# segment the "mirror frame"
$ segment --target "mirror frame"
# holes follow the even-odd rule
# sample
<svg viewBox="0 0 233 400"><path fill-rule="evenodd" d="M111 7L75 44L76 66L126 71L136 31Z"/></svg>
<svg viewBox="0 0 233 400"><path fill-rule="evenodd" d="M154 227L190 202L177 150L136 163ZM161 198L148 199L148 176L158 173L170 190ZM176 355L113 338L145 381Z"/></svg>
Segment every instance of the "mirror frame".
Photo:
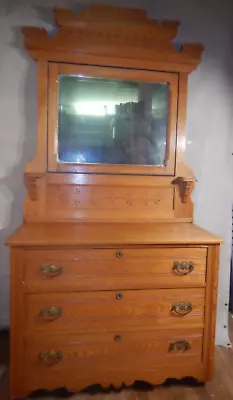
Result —
<svg viewBox="0 0 233 400"><path fill-rule="evenodd" d="M48 124L48 171L53 172L97 173L120 174L151 175L175 175L175 159L177 131L177 108L178 86L178 74L153 71L117 68L63 64L57 63L49 65L49 85ZM79 74L96 77L147 82L164 83L169 83L169 96L168 119L167 135L166 156L166 161L165 166L136 165L118 164L88 164L63 162L58 160L58 109L59 87L59 75L77 75Z"/></svg>

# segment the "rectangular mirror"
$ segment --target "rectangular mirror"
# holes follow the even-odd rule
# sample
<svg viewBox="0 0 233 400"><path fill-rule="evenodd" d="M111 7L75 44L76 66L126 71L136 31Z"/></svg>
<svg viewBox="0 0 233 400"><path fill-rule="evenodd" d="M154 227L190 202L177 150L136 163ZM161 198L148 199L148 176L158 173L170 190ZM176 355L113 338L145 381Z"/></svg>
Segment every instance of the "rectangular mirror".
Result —
<svg viewBox="0 0 233 400"><path fill-rule="evenodd" d="M58 148L57 161L61 163L100 164L118 164L160 166L166 166L166 153L168 122L169 96L169 83L154 83L101 78L69 74L71 75L59 75L58 82L58 99L59 103L58 118Z"/></svg>

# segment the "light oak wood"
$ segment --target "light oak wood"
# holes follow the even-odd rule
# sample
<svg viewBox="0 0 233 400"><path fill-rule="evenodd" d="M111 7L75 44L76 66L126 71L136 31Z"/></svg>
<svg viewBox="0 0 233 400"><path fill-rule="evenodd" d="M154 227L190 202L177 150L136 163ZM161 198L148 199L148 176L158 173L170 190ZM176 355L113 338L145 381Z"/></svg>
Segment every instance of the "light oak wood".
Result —
<svg viewBox="0 0 233 400"><path fill-rule="evenodd" d="M47 149L47 111L48 107L47 102L48 78L48 62L44 60L39 60L37 68L38 68L37 93L38 108L37 117L37 151L36 155L33 160L28 162L25 167L25 172L26 178L29 173L37 174L41 174L46 172L47 166L47 155L46 157Z"/></svg>
<svg viewBox="0 0 233 400"><path fill-rule="evenodd" d="M77 394L72 396L72 400L90 400L90 398L94 400L103 400L107 399L112 400L132 400L136 399L147 400L175 400L180 399L209 400L214 398L218 399L230 400L233 394L232 375L233 359L232 354L232 348L219 347L215 347L215 371L213 380L201 386L191 385L184 382L178 384L165 384L167 385L153 387L148 390L144 390L138 385L131 389L123 389L117 392L117 393L110 389L104 393L94 392L95 396L91 391ZM9 362L7 354L8 348L8 344L7 335L2 333L0 336L0 363L7 366ZM9 392L8 381L9 383L9 375L7 371L0 382L0 395L2 399L7 400L11 399ZM50 396L46 393L41 393L37 400L54 400L60 398L61 394ZM229 320L229 331L230 341L232 341L233 335L233 320L230 315Z"/></svg>
<svg viewBox="0 0 233 400"><path fill-rule="evenodd" d="M25 179L29 197L25 200L24 215L26 221L89 221L126 221L130 222L161 221L191 222L193 217L193 207L190 196L194 183L185 183L195 181L193 174L184 162L187 78L189 73L199 62L203 48L199 45L184 45L179 53L171 42L177 31L178 23L166 21L161 25L147 18L144 11L93 5L88 12L81 11L75 16L68 10L55 10L55 16L61 24L56 37L48 38L46 32L39 28L23 28L26 46L31 55L40 60L38 110L38 144L35 158L26 169ZM170 95L167 155L167 165L163 167L150 167L110 165L88 165L57 163L57 131L58 77L59 73L76 73L80 72L100 76L167 82L170 82ZM64 186L50 185L45 170L45 162L47 171L71 171L75 177L77 173L88 172L95 173L94 178L98 180L96 172L119 174L120 184L115 185L113 180L111 191L104 187L105 177L101 176L103 180L99 191L79 183L79 195L77 195L77 185L71 185L68 178ZM147 174L169 175L173 177L165 188L154 192L146 187ZM129 179L125 174L136 174L145 174L145 181L137 192L133 187L129 193L122 188ZM74 53L78 54L78 60L74 60ZM46 131L48 125L48 150ZM77 34L78 41L73 40ZM126 46L129 39L129 48ZM42 169L45 174L41 176ZM157 182L161 182L159 176Z"/></svg>
<svg viewBox="0 0 233 400"><path fill-rule="evenodd" d="M177 185L173 184L174 179L170 177L162 177L147 176L143 177L127 175L67 174L56 173L51 173L42 176L38 175L26 174L26 178L28 193L28 197L25 202L24 215L26 222L69 222L67 221L107 222L191 222L193 214L189 197L178 215L176 211L182 204L182 200ZM187 212L183 213L185 208Z"/></svg>
<svg viewBox="0 0 233 400"><path fill-rule="evenodd" d="M126 290L79 293L80 294L70 293L68 298L67 293L63 294L34 294L26 296L25 301L25 307L27 315L27 321L26 330L31 333L38 333L38 340L42 330L44 334L60 331L65 331L76 332L93 330L93 331L105 329L119 329L124 330L129 327L143 327L150 326L154 329L172 329L194 327L203 327L204 319L204 311L205 289L197 289L185 289L181 291L179 289L155 290L139 290L127 291ZM190 304L192 308L185 315L179 310L179 306L182 307L182 303ZM51 315L47 313L51 308L59 309L59 314ZM173 310L174 306L178 307L177 311Z"/></svg>
<svg viewBox="0 0 233 400"><path fill-rule="evenodd" d="M204 355L206 363L206 370L207 379L209 380L213 379L214 369L214 347L215 341L216 319L217 297L218 282L219 262L219 246L210 246L208 249L208 258L207 279L206 302L206 310L204 348Z"/></svg>
<svg viewBox="0 0 233 400"><path fill-rule="evenodd" d="M126 289L135 289L167 287L204 287L206 282L206 262L207 248L147 248L137 249L121 248L122 258L117 258L118 249L101 250L81 249L77 251L72 249L68 250L56 250L50 249L30 250L26 252L26 256L24 272L24 291L29 293L52 292L62 292L80 290L103 290ZM192 271L185 275L181 275L173 269L175 261L184 262L192 262L194 267ZM62 270L61 274L53 277L43 275L41 268L46 265L58 265ZM141 273L143 266L143 276Z"/></svg>
<svg viewBox="0 0 233 400"><path fill-rule="evenodd" d="M23 295L25 288L25 280L23 272L28 263L46 254L45 249L40 256L38 250L19 250L13 247L12 254L12 261L14 265L12 279L12 287L17 295L12 303L17 311L13 310L14 328L11 339L12 347L18 355L19 359L13 359L11 372L12 376L12 392L16 397L27 394L32 390L40 388L54 389L64 378L65 386L70 390L77 391L96 380L104 386L108 386L107 382L120 387L124 381L128 384L136 379L140 379L157 384L162 382L166 376L180 378L190 374L198 380L209 380L213 362L212 355L214 343L214 322L215 315L210 312L208 307L213 307L216 291L213 295L213 303L206 303L205 288L181 289L140 290L126 291L121 290L106 292L81 292L77 294L55 294L54 288L47 294L42 294L43 290L42 286L39 294ZM44 374L38 356L39 351L60 351L61 346L67 350L67 345L77 340L77 332L83 332L83 338L88 338L87 330L92 337L114 337L120 335L144 335L146 330L146 335L153 335L154 339L161 337L163 341L158 346L163 349L162 343L167 345L169 340L173 340L173 331L182 332L182 336L178 333L177 340L193 341L192 337L198 329L201 341L198 352L190 356L192 360L188 361L188 356L182 354L180 362L175 355L173 370L169 357L169 368L165 356L158 363L150 365L149 357L140 358L140 363L145 362L145 368L139 370L130 367L127 371L127 362L122 361L125 368L115 368L114 357L110 350L110 361L103 361L103 373L98 366L98 374L94 365L92 373L89 364L84 376L80 375L80 366L77 370L80 379L73 381L70 365L58 363L54 364L55 374ZM181 254L200 257L196 259L205 261L206 253L206 247L169 248L165 246L162 248L148 249L122 249L129 261L138 251L144 253L144 260L148 260L153 253L163 259L162 255L169 253L177 256ZM64 314L63 319L43 323L38 315L42 308L53 307L62 307ZM171 315L171 307L172 303L189 302L193 305L193 313L183 316ZM108 260L109 254L114 255L113 250L88 250L81 250L82 258L86 254L88 259L92 260L91 254L100 251L103 260ZM212 268L213 259L216 246L208 245L207 271ZM62 257L57 255L63 252L67 259L68 253L62 250L47 251L54 260L54 253L61 261ZM71 347L71 353L65 353L70 361L73 353L77 355L77 350ZM91 344L88 344L86 350L82 347L82 354L90 354ZM212 282L207 274L207 289L210 294ZM201 352L203 331L204 335L203 360ZM78 259L77 252L71 251L70 256ZM21 366L25 365L24 370L19 373L19 361ZM128 354L127 359L132 359L124 348L124 354ZM64 335L65 343L59 342ZM120 294L124 297L119 299L115 297ZM133 352L134 357L138 357L138 352ZM74 373L77 367L72 363ZM86 371L82 363L81 371ZM57 350L56 343L61 345ZM77 300L81 305L76 306ZM214 258L216 265L218 258ZM106 368L109 372L106 377ZM104 350L99 350L102 355ZM17 312L17 320L14 316ZM164 340L166 334L168 339Z"/></svg>
<svg viewBox="0 0 233 400"><path fill-rule="evenodd" d="M162 287L188 287L205 286L206 279L206 249L165 248L163 249L121 249L123 256L120 260L116 258L117 250L85 250L73 251L72 249L68 251L56 250L36 250L28 251L26 257L24 280L24 291L29 293L65 291L82 290L93 290L136 289ZM176 261L183 262L192 262L194 266L194 270L185 275L180 275L172 269ZM62 269L62 273L52 278L44 276L41 272L41 268L45 265L59 265ZM143 277L141 273L143 265Z"/></svg>
<svg viewBox="0 0 233 400"><path fill-rule="evenodd" d="M24 333L23 328L25 324L24 319L26 314L23 312L24 306L24 300L22 288L23 278L23 271L22 267L24 260L24 250L16 248L18 249L11 250L11 280L10 284L11 296L10 310L11 314L11 324L10 347L10 354L11 358L10 369L10 391L13 397L19 397L24 396L22 384L23 380L24 366Z"/></svg>
<svg viewBox="0 0 233 400"><path fill-rule="evenodd" d="M43 28L24 28L26 50L38 61L38 104L37 149L34 159L25 167L25 184L28 192L24 205L24 224L9 237L8 244L11 248L11 351L10 384L11 398L18 399L29 396L31 391L42 389L52 390L63 387L75 393L93 384L118 387L143 380L152 384L160 384L169 378L193 377L201 383L213 378L214 348L219 247L222 239L193 224L193 206L191 195L195 182L195 176L185 162L186 116L188 74L199 64L203 46L185 43L179 52L172 43L178 28L178 22L165 21L161 24L147 17L145 11L116 7L93 5L75 14L68 10L55 10L54 15L58 29L55 37L49 37ZM166 167L104 165L82 165L57 162L58 82L59 74L81 74L94 76L151 82L169 82L170 88ZM180 399L180 392L172 388L175 397Z"/></svg>
<svg viewBox="0 0 233 400"><path fill-rule="evenodd" d="M181 197L180 185L174 177L158 176L148 176L126 175L83 174L71 173L49 173L47 174L26 174L25 179L28 191L28 196L26 199L24 209L24 218L26 222L66 222L70 221L107 222L192 222L193 216L193 210L190 195L190 191L183 204L183 190ZM181 186L186 186L186 181L182 180Z"/></svg>
<svg viewBox="0 0 233 400"><path fill-rule="evenodd" d="M100 364L99 368L104 370L103 362L106 358L110 364L112 355L118 364L113 363L113 369L133 367L138 357L138 350L142 356L144 351L148 353L147 358L141 357L141 363L146 365L149 364L153 367L159 364L166 364L166 357L170 358L169 363L179 364L179 359L186 358L189 356L197 355L199 363L202 361L202 329L198 328L194 328L187 330L184 335L183 329L168 331L158 332L154 330L129 331L113 330L105 332L98 332L81 334L77 333L73 334L68 333L58 334L42 335L38 338L26 339L27 348L29 349L26 360L33 356L34 362L44 370L47 365L48 360L38 360L39 352L44 349L57 349L64 353L60 364L73 361L80 365L84 359L86 362L93 361L96 357ZM190 348L184 351L183 348L171 349L169 345L174 342L175 343L181 340L187 340L190 344ZM127 357L126 347L129 347L129 357ZM59 365L59 361L56 363L50 360L51 364ZM66 357L65 353L70 353L71 357ZM74 350L76 346L77 354ZM117 340L116 333L119 337Z"/></svg>
<svg viewBox="0 0 233 400"><path fill-rule="evenodd" d="M118 175L102 174L104 175L96 174L81 174L64 173L60 174L52 173L48 173L46 177L48 185L63 185L68 184L73 185L77 185L81 188L81 185L98 187L102 186L106 187L117 186L117 187L138 188L145 186L148 188L174 188L173 177L167 176L156 176L156 180L154 176L126 175Z"/></svg>
<svg viewBox="0 0 233 400"><path fill-rule="evenodd" d="M202 245L222 243L222 239L200 228L194 224L188 223L181 224L171 223L139 224L122 224L118 223L112 224L78 223L53 223L35 224L31 223L20 226L8 239L8 244L11 246L68 246L106 246L141 245L188 245L186 244Z"/></svg>
<svg viewBox="0 0 233 400"><path fill-rule="evenodd" d="M154 382L154 378L156 375L156 383L163 383L167 376L171 376L175 379L180 379L184 376L191 376L200 381L204 380L203 364L197 362L198 356L191 356L186 358L186 363L182 359L182 365L175 364L164 367L163 365L159 366L158 365L152 369L146 374L139 367L130 368L127 370L108 370L108 376L106 376L106 371L93 369L93 364L91 364L91 368L88 370L93 382L98 381L104 389L109 387L109 380L111 383L111 388L120 389L125 386L131 386L136 378L137 381L143 381ZM84 374L80 374L80 368L78 368L72 364L70 364L70 368L65 370L61 367L57 369L56 374L52 374L50 379L44 370L40 370L35 368L26 372L29 378L28 387L32 393L38 386L38 384L42 385L48 390L52 390L51 388L56 387L65 381L70 392L76 392L78 388L88 387L89 379L85 376L81 376ZM77 376L79 376L78 384L77 381Z"/></svg>
<svg viewBox="0 0 233 400"><path fill-rule="evenodd" d="M187 330L185 336L182 330L166 331L159 335L156 331L136 331L128 332L114 331L106 333L63 335L52 335L43 340L43 336L34 343L33 340L26 343L27 354L26 359L26 375L29 379L28 387L32 390L36 390L40 386L47 389L60 386L66 386L69 390L76 389L80 385L85 385L90 379L94 382L100 382L103 386L108 385L108 379L112 379L111 383L116 386L120 385L125 381L128 385L132 376L139 377L144 375L143 370L148 370L151 381L157 381L156 371L159 371L159 380L164 372L165 367L169 368L172 373L173 377L179 376L182 369L184 374L188 373L190 369L189 365L196 365L201 366L202 360L202 331L198 329ZM61 351L61 360L47 365L45 361L39 359L40 352ZM191 347L185 353L181 350L170 350L170 344L183 340L187 341ZM106 370L109 376L106 380ZM140 357L140 366L137 362ZM119 338L116 342L116 334Z"/></svg>
<svg viewBox="0 0 233 400"><path fill-rule="evenodd" d="M147 18L145 11L128 9L108 6L92 5L89 10L80 11L77 15L68 10L55 10L55 16L60 27L55 37L49 38L45 29L37 28L24 28L25 44L28 51L35 59L44 59L56 62L68 62L76 64L85 64L133 67L165 71L184 71L191 72L199 63L203 47L199 44L183 44L181 51L176 50L171 40L176 36L179 23L174 21L166 21L162 24Z"/></svg>
<svg viewBox="0 0 233 400"><path fill-rule="evenodd" d="M174 215L173 208L173 200L174 188L136 188L118 187L114 186L110 187L100 186L82 186L77 188L77 185L65 184L67 185L49 185L47 191L47 220L51 220L56 221L60 213L60 219L71 220L74 218L81 221L109 221L110 218L113 221L128 221L134 222L138 220L151 221L151 218L157 219L160 218L172 220Z"/></svg>
<svg viewBox="0 0 233 400"><path fill-rule="evenodd" d="M175 185L174 204L175 216L178 217L182 216L184 218L189 216L193 214L193 205L191 197L192 190L194 189L194 183L196 180L195 176L192 170L190 169L185 160L185 154L184 150L186 146L186 125L187 103L188 79L188 73L179 73L179 85L178 110L179 110L177 118L177 134L176 165L176 169L175 174L178 178L173 181ZM189 182L189 189L188 193L183 193L185 200L181 201L180 200L182 196L181 192L182 190L182 183ZM183 182L182 177L185 177Z"/></svg>

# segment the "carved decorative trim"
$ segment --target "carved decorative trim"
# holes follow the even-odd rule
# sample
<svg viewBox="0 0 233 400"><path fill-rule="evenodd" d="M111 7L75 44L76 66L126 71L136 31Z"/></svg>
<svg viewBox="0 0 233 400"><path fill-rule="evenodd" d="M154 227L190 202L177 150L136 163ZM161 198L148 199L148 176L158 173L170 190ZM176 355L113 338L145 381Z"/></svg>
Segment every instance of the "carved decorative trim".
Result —
<svg viewBox="0 0 233 400"><path fill-rule="evenodd" d="M92 56L101 57L102 61L104 57L113 57L122 59L127 58L133 60L138 60L142 59L159 63L171 63L173 71L184 71L191 72L200 62L201 54L203 50L203 46L199 44L185 44L178 50L172 42L177 33L179 22L175 21L164 21L161 25L158 21L148 18L144 10L136 10L122 7L118 7L99 5L92 5L89 9L82 10L76 14L69 10L63 9L55 9L54 14L56 23L59 27L54 37L49 36L46 30L40 28L26 27L22 29L25 36L25 45L29 53L36 59L45 59L49 61L80 62L80 58L84 56ZM160 69L164 68L163 64Z"/></svg>
<svg viewBox="0 0 233 400"><path fill-rule="evenodd" d="M42 392L41 395L48 397L55 395L58 396L71 397L69 396L73 394L84 391L94 391L94 393L110 392L113 390L121 390L129 388L134 388L135 390L139 390L152 389L154 385L162 384L166 382L170 379L172 379L178 382L187 378L195 385L197 383L201 383L204 381L202 367L200 371L193 371L192 376L184 374L172 374L168 379L165 374L160 376L159 380L150 376L148 380L145 375L139 380L133 378L117 379L117 377L112 380L112 383L108 383L104 381L99 383L95 383L90 385L84 383L78 384L76 388L66 386L66 387L61 389L55 386L54 389L48 390L39 390ZM37 392L38 388L37 390L26 394L31 395Z"/></svg>
<svg viewBox="0 0 233 400"><path fill-rule="evenodd" d="M178 186L180 197L183 204L186 204L190 200L191 194L194 188L195 184L195 180L181 177L177 177L173 182L173 184Z"/></svg>
<svg viewBox="0 0 233 400"><path fill-rule="evenodd" d="M24 181L28 194L29 198L33 201L37 201L38 199L38 186L37 188L38 179L42 177L41 176L40 174L31 174L27 173L25 174L24 175Z"/></svg>

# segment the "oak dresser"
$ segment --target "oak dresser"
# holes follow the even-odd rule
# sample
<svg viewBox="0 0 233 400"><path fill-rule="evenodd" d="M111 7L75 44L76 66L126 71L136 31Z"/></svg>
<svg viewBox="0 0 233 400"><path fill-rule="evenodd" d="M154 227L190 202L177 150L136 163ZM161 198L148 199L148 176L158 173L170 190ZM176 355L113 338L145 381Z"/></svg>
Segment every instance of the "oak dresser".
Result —
<svg viewBox="0 0 233 400"><path fill-rule="evenodd" d="M159 385L169 378L191 377L203 383L213 377L215 324L218 274L218 258L221 239L193 224L193 207L191 195L195 182L194 174L185 162L185 130L188 74L199 64L203 47L198 44L183 44L179 50L173 43L179 23L175 21L165 21L161 24L148 18L143 10L94 5L75 13L65 9L55 9L54 14L57 31L51 36L42 28L23 27L26 49L38 64L38 104L37 149L35 157L25 166L25 182L27 193L24 205L24 222L8 240L11 253L11 396L16 399L23 398L40 389L53 390L62 387L74 393L97 383L103 387L131 385L138 380Z"/></svg>

